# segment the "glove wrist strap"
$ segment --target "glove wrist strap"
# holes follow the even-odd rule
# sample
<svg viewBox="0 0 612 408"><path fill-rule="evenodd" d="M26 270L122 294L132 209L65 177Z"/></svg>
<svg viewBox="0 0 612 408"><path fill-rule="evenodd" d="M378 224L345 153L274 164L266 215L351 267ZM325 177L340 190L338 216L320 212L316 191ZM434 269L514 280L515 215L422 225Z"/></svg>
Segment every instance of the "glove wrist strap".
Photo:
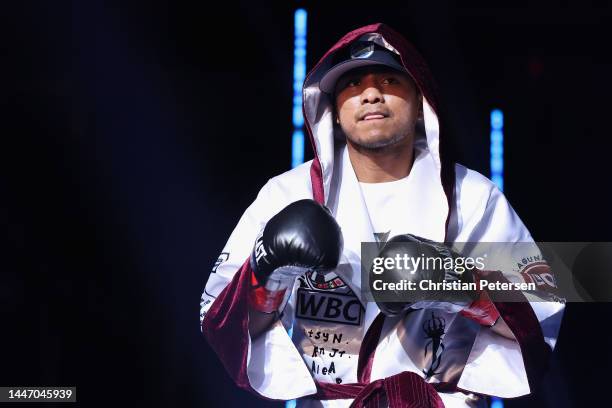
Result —
<svg viewBox="0 0 612 408"><path fill-rule="evenodd" d="M496 323L500 316L500 314L486 290L483 290L478 292L479 297L475 300L466 308L459 313L464 316L471 319L484 326L492 326ZM498 271L488 271L488 277L493 277L498 278L495 280L504 280L503 275ZM474 273L474 280L478 285L481 278L481 271L475 270Z"/></svg>
<svg viewBox="0 0 612 408"><path fill-rule="evenodd" d="M253 271L251 274L251 287L249 291L249 304L253 309L263 313L273 313L279 310L284 298L285 293L287 288L283 288L278 290L270 290L266 289L265 285L261 285L258 281Z"/></svg>

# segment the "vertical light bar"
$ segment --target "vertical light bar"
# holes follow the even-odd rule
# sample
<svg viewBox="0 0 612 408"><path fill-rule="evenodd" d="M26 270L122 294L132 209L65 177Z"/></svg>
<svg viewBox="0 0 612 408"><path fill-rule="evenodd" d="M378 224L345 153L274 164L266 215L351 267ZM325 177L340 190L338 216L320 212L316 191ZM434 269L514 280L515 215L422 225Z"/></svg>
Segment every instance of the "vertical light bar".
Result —
<svg viewBox="0 0 612 408"><path fill-rule="evenodd" d="M502 408L504 407L503 402L502 400L496 397L492 397L491 402L490 408Z"/></svg>
<svg viewBox="0 0 612 408"><path fill-rule="evenodd" d="M502 192L504 188L503 169L504 171L503 150L503 129L504 121L503 112L498 109L491 110L490 119L490 125L491 129L490 138L490 165L491 179ZM504 408L503 400L492 396L490 408Z"/></svg>
<svg viewBox="0 0 612 408"><path fill-rule="evenodd" d="M491 179L502 192L504 189L504 178L503 139L504 139L503 134L504 116L502 111L498 109L491 110L490 120L491 122L490 147L490 165Z"/></svg>
<svg viewBox="0 0 612 408"><path fill-rule="evenodd" d="M294 56L293 79L293 116L292 120L294 129L292 136L292 168L293 168L304 162L304 133L303 129L304 121L302 110L302 87L306 73L306 44L307 14L306 10L300 8L295 11L294 16Z"/></svg>
<svg viewBox="0 0 612 408"><path fill-rule="evenodd" d="M292 169L304 162L304 133L303 129L304 121L302 109L302 87L306 73L306 41L307 19L307 13L305 9L297 9L294 14L294 56L293 79L293 103L292 120L293 124L292 145L292 154L291 159ZM288 400L285 405L286 408L296 408L296 400ZM292 324L288 331L289 336L292 338L293 326Z"/></svg>

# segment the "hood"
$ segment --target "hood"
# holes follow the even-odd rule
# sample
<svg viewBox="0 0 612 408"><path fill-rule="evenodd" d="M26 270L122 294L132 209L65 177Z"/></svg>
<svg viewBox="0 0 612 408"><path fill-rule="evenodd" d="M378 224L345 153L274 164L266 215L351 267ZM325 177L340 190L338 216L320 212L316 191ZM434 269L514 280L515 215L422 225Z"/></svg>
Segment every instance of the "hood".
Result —
<svg viewBox="0 0 612 408"><path fill-rule="evenodd" d="M319 89L318 84L321 77L331 67L334 53L349 47L354 41L368 39L399 55L403 65L415 81L423 96L424 127L417 131L415 145L427 151L432 157L437 169L440 183L445 193L449 210L446 219L447 230L455 181L454 163L450 156L447 143L443 143L443 125L439 119L439 107L435 92L435 82L424 60L412 44L407 41L403 36L383 23L377 23L358 28L348 33L332 46L308 74L303 84L303 111L305 124L315 155L310 171L314 199L321 203L327 203L334 167L334 150L336 142L334 138L333 101L331 97Z"/></svg>

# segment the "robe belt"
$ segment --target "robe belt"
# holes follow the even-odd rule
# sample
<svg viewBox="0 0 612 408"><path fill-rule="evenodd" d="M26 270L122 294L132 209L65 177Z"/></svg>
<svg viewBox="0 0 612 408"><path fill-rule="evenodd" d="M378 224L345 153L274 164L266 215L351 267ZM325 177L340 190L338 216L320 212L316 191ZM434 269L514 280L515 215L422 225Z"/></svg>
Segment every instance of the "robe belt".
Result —
<svg viewBox="0 0 612 408"><path fill-rule="evenodd" d="M448 384L444 383L438 387L434 384L428 383L416 373L405 371L383 379L376 380L368 384L363 383L340 384L316 382L317 393L311 397L318 400L355 399L349 407L354 408L381 408L385 407L394 408L443 408L444 405L435 388L447 388Z"/></svg>

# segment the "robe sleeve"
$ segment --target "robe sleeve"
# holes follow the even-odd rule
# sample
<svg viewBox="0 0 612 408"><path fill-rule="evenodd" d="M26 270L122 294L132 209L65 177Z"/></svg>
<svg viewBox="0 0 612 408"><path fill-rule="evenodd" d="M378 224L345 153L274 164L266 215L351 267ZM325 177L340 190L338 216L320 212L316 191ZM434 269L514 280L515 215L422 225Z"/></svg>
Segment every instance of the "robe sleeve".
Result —
<svg viewBox="0 0 612 408"><path fill-rule="evenodd" d="M541 380L548 366L549 359L556 342L565 305L545 290L530 292L517 292L516 296L523 301L494 301L495 307L516 338L516 342L493 333L489 327L481 327L477 336L458 384L460 388L476 392L503 397L515 397L532 392ZM503 194L496 186L491 185L483 213L471 227L466 242L475 243L470 255L479 256L487 248L491 250L489 262L486 268L501 272L500 280L514 282L527 282L526 270L547 272L542 261L542 256L531 235Z"/></svg>
<svg viewBox="0 0 612 408"><path fill-rule="evenodd" d="M208 279L201 298L200 309L200 321L202 333L220 359L230 376L239 387L265 398L279 400L291 399L315 393L316 389L313 379L288 334L281 320L276 321L271 328L253 340L248 330L248 308L247 295L250 283L251 269L248 260L257 235L268 219L289 203L285 197L277 197L274 193L274 187L272 179L262 188L254 202L248 207L230 236L217 261Z"/></svg>

